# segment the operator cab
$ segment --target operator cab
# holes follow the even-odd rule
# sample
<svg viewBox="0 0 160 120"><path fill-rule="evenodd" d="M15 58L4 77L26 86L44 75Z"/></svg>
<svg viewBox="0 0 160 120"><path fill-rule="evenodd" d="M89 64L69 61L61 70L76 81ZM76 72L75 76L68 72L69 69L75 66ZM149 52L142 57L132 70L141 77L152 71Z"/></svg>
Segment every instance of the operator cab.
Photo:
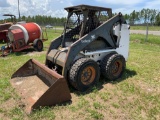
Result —
<svg viewBox="0 0 160 120"><path fill-rule="evenodd" d="M112 9L108 8L99 7L95 6L83 5L77 5L79 6L68 7L64 9L68 12L67 21L65 25L63 38L62 47L69 46L70 46L70 44L74 42L80 38L87 34L96 28L101 24L108 19L112 17ZM65 44L64 42L65 40Z"/></svg>

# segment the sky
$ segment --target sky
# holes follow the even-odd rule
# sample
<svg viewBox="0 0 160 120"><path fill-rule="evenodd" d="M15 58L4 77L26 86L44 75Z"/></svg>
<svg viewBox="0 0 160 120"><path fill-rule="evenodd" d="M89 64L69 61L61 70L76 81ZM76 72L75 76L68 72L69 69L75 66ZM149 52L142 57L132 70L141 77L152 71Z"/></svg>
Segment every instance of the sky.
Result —
<svg viewBox="0 0 160 120"><path fill-rule="evenodd" d="M24 15L24 16L43 15L50 15L53 17L65 17L67 16L67 12L63 9L66 7L82 4L92 5L95 6L99 6L103 7L112 8L112 11L117 13L122 12L122 14L130 13L134 10L138 11L144 8L156 9L160 9L160 0L19 0L20 4L20 10L21 16ZM18 0L0 0L0 19L4 19L3 14L13 14L17 16L18 19Z"/></svg>

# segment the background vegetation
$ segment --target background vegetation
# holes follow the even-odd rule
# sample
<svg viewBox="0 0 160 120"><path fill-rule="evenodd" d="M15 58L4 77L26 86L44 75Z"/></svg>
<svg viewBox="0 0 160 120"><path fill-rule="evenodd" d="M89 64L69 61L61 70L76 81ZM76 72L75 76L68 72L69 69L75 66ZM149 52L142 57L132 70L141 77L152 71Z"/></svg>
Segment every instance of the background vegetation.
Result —
<svg viewBox="0 0 160 120"><path fill-rule="evenodd" d="M146 25L147 23L153 26L153 25L157 25L160 26L160 11L155 9L143 9L139 11L134 10L129 14L125 14L124 16L127 21L130 25ZM35 16L21 16L21 20L24 21L31 22L35 22L41 25L46 25L48 24L58 26L63 26L65 21L66 21L66 18L65 17L61 18L59 18L48 16L37 15ZM9 18L4 20L10 21L12 20ZM0 20L0 24L1 23L4 21L2 20ZM112 14L114 15L117 13ZM122 11L121 11L122 13L124 12Z"/></svg>
<svg viewBox="0 0 160 120"><path fill-rule="evenodd" d="M151 9L143 9L139 11L133 10L130 14L126 14L124 15L126 20L127 20L130 25L140 24L139 25L147 24L147 23L151 25L158 25L159 27L160 23L160 12L159 10Z"/></svg>
<svg viewBox="0 0 160 120"><path fill-rule="evenodd" d="M40 25L43 26L49 24L49 25L58 26L64 26L65 21L66 23L66 18L64 17L60 18L48 16L37 15L35 16L22 16L21 19L22 21L31 22L35 22ZM12 21L11 18L7 18L4 20L0 20L0 23L3 23L5 21ZM17 21L19 21L18 18Z"/></svg>
<svg viewBox="0 0 160 120"><path fill-rule="evenodd" d="M147 26L134 26L136 25L132 26L129 28L132 30L146 30L147 28ZM148 30L151 31L160 31L160 26L148 26Z"/></svg>

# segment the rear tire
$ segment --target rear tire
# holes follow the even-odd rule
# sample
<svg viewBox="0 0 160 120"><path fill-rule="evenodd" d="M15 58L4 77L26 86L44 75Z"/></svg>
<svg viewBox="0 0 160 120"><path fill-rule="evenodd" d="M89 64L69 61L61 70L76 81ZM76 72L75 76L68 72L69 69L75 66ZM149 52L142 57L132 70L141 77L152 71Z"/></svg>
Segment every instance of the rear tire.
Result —
<svg viewBox="0 0 160 120"><path fill-rule="evenodd" d="M86 58L80 58L82 59L77 60L72 66L69 72L69 81L73 87L77 89L82 92L86 91L89 87L93 86L98 81L100 76L100 72L98 64L93 60Z"/></svg>
<svg viewBox="0 0 160 120"><path fill-rule="evenodd" d="M119 54L111 54L113 55L108 55L105 57L104 58L101 62L101 72L104 77L110 80L115 80L119 78L120 78L124 71L126 66L126 64L125 60L123 56Z"/></svg>
<svg viewBox="0 0 160 120"><path fill-rule="evenodd" d="M34 39L33 45L37 52L38 50L39 52L43 50L43 44L42 40L38 39L36 39L35 41Z"/></svg>

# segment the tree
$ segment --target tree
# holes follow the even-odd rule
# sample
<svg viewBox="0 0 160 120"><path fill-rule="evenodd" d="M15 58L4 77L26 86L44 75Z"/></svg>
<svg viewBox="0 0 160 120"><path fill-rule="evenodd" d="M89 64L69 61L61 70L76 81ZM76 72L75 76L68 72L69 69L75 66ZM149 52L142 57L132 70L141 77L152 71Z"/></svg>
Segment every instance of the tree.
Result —
<svg viewBox="0 0 160 120"><path fill-rule="evenodd" d="M160 26L160 12L158 12L157 16L156 14L155 23L156 25Z"/></svg>
<svg viewBox="0 0 160 120"><path fill-rule="evenodd" d="M132 25L137 24L143 24L141 25L148 23L150 24L148 25L160 25L160 11L153 9L147 9L143 8L142 10L138 11L134 10L129 14L124 14L124 17L127 22L128 23ZM63 26L66 21L66 18L64 17L60 18L49 16L35 15L37 16L23 16L22 15L21 20L28 22L35 22L40 25L48 25L46 24L54 25ZM12 20L9 18L7 18L3 20L0 20L1 24L2 23L5 21L9 22L10 21ZM116 15L116 13L113 13L113 15Z"/></svg>
<svg viewBox="0 0 160 120"><path fill-rule="evenodd" d="M151 9L151 13L150 22L152 26L154 24L156 20L157 10L153 9Z"/></svg>
<svg viewBox="0 0 160 120"><path fill-rule="evenodd" d="M136 16L135 11L135 9L130 15L130 20L129 18L130 24L134 25Z"/></svg>

